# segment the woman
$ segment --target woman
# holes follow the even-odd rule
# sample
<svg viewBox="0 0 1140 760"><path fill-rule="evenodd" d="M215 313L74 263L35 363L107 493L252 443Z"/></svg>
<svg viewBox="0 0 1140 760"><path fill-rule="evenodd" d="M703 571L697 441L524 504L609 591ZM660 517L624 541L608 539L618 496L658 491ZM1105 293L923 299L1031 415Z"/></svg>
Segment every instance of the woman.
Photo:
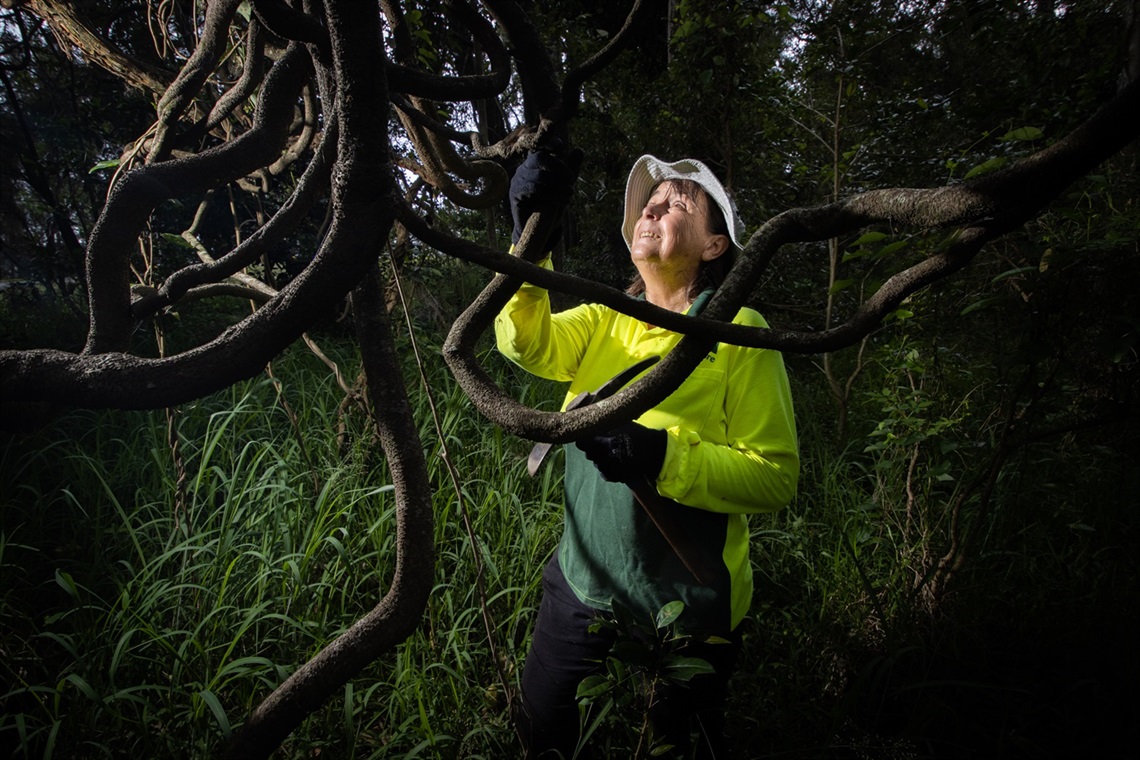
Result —
<svg viewBox="0 0 1140 760"><path fill-rule="evenodd" d="M521 725L529 757L572 757L579 738L576 692L579 681L600 669L613 639L604 630L591 632L597 617L619 605L647 622L667 603L679 599L685 605L677 625L696 640L685 654L709 660L716 673L694 677L688 688L667 690L654 698L656 736L684 751L696 729L699 756L724 757L723 722L728 680L740 646L739 626L749 607L753 588L748 546L747 514L778 510L794 497L799 462L790 393L782 358L777 352L719 344L675 393L631 423L566 448L564 534L543 576L544 593L522 679ZM725 189L705 165L693 159L667 163L647 154L636 162L627 181L623 233L638 275L629 291L660 307L693 315L701 310L740 247L743 226ZM538 377L570 382L566 403L648 356L665 356L682 336L591 303L552 315L547 291L526 283L503 309L495 324L499 351ZM667 498L684 535L715 571L702 584L694 578L635 500L627 483L645 477ZM549 155L534 153L512 180L511 198L517 229L543 193L542 184L550 173ZM745 307L735 317L735 323L766 327L760 314ZM700 643L709 636L727 640L729 644Z"/></svg>

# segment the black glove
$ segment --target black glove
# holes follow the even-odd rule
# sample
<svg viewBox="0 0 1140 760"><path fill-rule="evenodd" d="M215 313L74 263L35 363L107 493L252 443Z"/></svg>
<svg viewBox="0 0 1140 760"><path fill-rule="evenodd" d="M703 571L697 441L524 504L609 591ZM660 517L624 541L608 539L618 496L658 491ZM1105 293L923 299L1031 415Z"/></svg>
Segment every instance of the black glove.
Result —
<svg viewBox="0 0 1140 760"><path fill-rule="evenodd" d="M525 160L514 173L509 188L510 206L514 224L512 242L517 244L527 220L532 213L559 210L569 201L574 174L564 161L551 151L541 149L530 152ZM547 241L546 251L558 239L559 231L555 230Z"/></svg>
<svg viewBox="0 0 1140 760"><path fill-rule="evenodd" d="M667 435L664 430L652 429L633 422L629 422L613 430L588 438L577 441L576 445L598 469L605 480L613 482L629 482L641 475L648 477L651 482L655 481L663 465L666 451Z"/></svg>

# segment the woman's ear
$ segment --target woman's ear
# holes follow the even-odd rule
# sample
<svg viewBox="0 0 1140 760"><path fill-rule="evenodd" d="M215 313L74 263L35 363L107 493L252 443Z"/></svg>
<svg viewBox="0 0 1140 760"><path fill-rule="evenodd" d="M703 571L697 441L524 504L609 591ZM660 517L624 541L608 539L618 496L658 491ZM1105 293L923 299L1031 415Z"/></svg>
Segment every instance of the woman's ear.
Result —
<svg viewBox="0 0 1140 760"><path fill-rule="evenodd" d="M711 236L702 253L701 257L702 261L711 261L719 257L727 251L729 243L729 239L726 235L716 234Z"/></svg>

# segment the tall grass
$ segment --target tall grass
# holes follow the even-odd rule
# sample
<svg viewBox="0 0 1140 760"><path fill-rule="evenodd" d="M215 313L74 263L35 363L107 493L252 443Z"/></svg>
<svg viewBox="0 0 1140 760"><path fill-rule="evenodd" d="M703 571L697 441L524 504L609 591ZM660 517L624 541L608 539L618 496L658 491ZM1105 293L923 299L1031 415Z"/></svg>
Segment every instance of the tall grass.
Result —
<svg viewBox="0 0 1140 760"><path fill-rule="evenodd" d="M335 434L339 393L324 367L298 350L275 362L275 378L249 381L178 411L177 430L184 482L181 501L165 413L75 412L36 435L4 440L0 453L1 690L0 743L19 757L203 757L215 754L235 726L286 675L373 606L388 586L395 558L394 504L386 470L361 418L348 420L355 437L342 449ZM792 362L805 467L799 497L786 511L752 520L757 592L730 704L730 729L740 757L957 757L955 740L974 748L1043 722L1020 714L1046 703L1025 695L1050 683L1003 660L1025 634L1049 619L1069 640L1087 635L1077 620L1056 621L1057 610L1076 607L1102 624L1100 645L1112 649L1136 615L1111 621L1106 611L1135 601L1135 519L1125 507L1137 484L1115 452L1074 446L1060 458L1030 451L1002 481L995 510L958 591L933 612L913 594L924 543L938 539L938 510L954 487L933 479L924 496L932 530L904 536L895 518L904 489L883 457L902 456L899 450L871 451L876 408L861 411L866 437L837 450L828 440L829 408L808 370ZM516 757L499 671L517 679L539 595L540 572L560 533L558 461L535 480L524 475L527 445L480 419L435 357L426 366L448 451L458 471L475 541L467 533L422 388L406 367L435 491L437 577L423 624L409 640L373 664L290 737L280 756L383 758ZM487 363L527 400L554 408L561 390L532 381L491 354ZM485 570L486 606L501 663L491 661L472 552L479 552ZM1095 509L1074 504L1071 494L1096 492ZM1136 673L1135 655L1122 654L1121 674ZM1088 695L1079 690L1050 704L1069 706ZM1089 664L1087 681L1115 685ZM1111 708L1095 725L1102 734L1111 729ZM281 392L296 415L296 424L278 401ZM603 725L596 740L616 746ZM1053 636L1043 652L1060 651ZM1073 728L1075 713L1057 724Z"/></svg>
<svg viewBox="0 0 1140 760"><path fill-rule="evenodd" d="M394 564L394 505L384 466L363 437L343 456L333 435L337 396L323 373L301 354L278 363L286 396L298 413L317 472L310 473L272 381L255 380L183 409L179 418L180 448L187 474L185 511L175 505L175 471L163 413L77 412L32 438L7 440L2 453L4 508L1 536L5 687L0 735L23 756L207 756L277 682L371 607L385 590ZM470 541L458 520L454 489L435 465L438 558L437 585L424 626L411 640L345 689L344 699L315 718L290 741L292 752L326 751L368 757L499 755L512 743L473 591ZM525 637L542 561L556 539L558 478L526 479L524 443L485 428L440 367L434 367L432 385L446 411L442 428L462 472L479 473L462 484L487 572L490 609L501 649L513 660ZM422 414L428 459L437 465L438 438Z"/></svg>

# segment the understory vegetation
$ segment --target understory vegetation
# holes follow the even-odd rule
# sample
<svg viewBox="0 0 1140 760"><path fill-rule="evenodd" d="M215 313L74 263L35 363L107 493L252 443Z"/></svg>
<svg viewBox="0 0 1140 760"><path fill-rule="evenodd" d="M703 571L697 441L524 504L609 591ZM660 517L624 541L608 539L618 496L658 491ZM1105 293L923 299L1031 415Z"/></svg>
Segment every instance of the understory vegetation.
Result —
<svg viewBox="0 0 1140 760"><path fill-rule="evenodd" d="M553 255L556 270L623 288L631 272L621 229L628 169L640 154L705 160L732 190L751 234L787 210L820 208L873 190L955 188L1041 156L1113 98L1136 62L1137 2L881 0L675 0L625 21L634 2L386 2L374 38L344 39L397 87L348 133L341 106L362 102L354 75L325 92L321 44L310 44L308 85L278 102L296 116L262 167L234 168L255 153L241 146L268 98L264 78L287 54L262 14L281 8L313 10L296 32L324 31L359 3L53 1L0 3L0 350L16 368L64 366L81 389L106 353L150 379L155 357L185 357L218 337L250 335L251 294L288 311L288 348L255 378L149 402L197 401L149 411L80 410L81 398L24 396L61 375L47 370L5 395L0 449L0 756L65 759L214 757L274 688L375 606L390 587L397 559L395 493L368 411L347 290L310 275L379 266L386 284L395 261L411 318L394 311L398 347L434 489L434 588L417 631L353 678L282 743L278 758L513 758L521 753L509 718L539 599L541 571L561 536L561 454L532 479L524 466L530 445L482 418L439 358L443 335L491 274L418 238L426 229L502 251L514 226L504 185L540 121L558 111L570 158L582 158ZM803 461L798 495L784 510L750 519L756 587L726 721L737 760L1021 760L1140 757L1140 423L1140 154L1134 141L1044 203L1029 186L1014 209L967 224L1004 230L963 267L897 302L870 334L831 354L786 354ZM962 220L916 229L886 217L826 241L782 245L749 298L773 327L811 338L849 322L887 282L954 245ZM645 671L664 651L631 662L627 647L582 692L582 719L597 757L647 757L662 749L645 730L643 683L700 670ZM212 177L192 182L124 222L111 199L129 177L153 177L175 155L182 170L206 156ZM522 373L485 344L479 360L500 386L533 408L556 410L564 389ZM146 92L104 67L50 8L74 9L121 60L161 75ZM165 287L204 262L264 245L234 280L218 269L204 292ZM195 75L206 8L233 7L209 74ZM616 38L628 33L629 49L573 86L564 107L545 100ZM336 221L344 177L387 200ZM250 359L246 378L281 346L260 334L224 356ZM201 389L231 369L190 359L179 379ZM492 174L456 172L488 165L471 130L490 145L512 146ZM503 30L529 45L504 47L502 86L477 85L500 67L493 47ZM294 338L305 328L342 377ZM385 155L378 170L352 170L362 150ZM92 283L129 248L131 269ZM518 22L492 24L490 9L519 7ZM400 195L410 215L393 225L387 201ZM434 98L413 87L419 80L449 84ZM642 623L668 642L668 616ZM75 354L53 366L35 348Z"/></svg>
<svg viewBox="0 0 1140 760"><path fill-rule="evenodd" d="M1021 447L999 467L989 493L966 492L997 450L983 438L994 413L993 368L969 366L969 349L942 358L911 331L882 332L869 349L843 447L834 444L835 410L815 360L789 356L804 462L799 496L786 510L752 519L756 596L730 706L729 727L739 758L1122 757L1135 744L1137 575L1136 469L1104 430L1073 431ZM208 757L273 686L376 603L387 587L394 564L394 501L384 463L361 410L336 404L333 375L301 347L285 353L266 376L170 412L75 411L35 435L4 439L0 474L5 503L0 530L4 686L0 740L20 757ZM524 473L528 444L481 422L430 346L420 346L435 418L405 337L407 367L436 493L436 586L420 629L392 654L382 657L288 740L281 757L511 757L519 751L507 716L539 596L539 575L559 536L560 480L557 461L533 480ZM583 713L604 756L632 756L642 724L635 690L620 683L589 698ZM561 390L526 376L489 351L485 361L522 397L554 407ZM352 349L331 335L324 345L351 378ZM960 566L950 573L938 570L957 530L963 537Z"/></svg>

